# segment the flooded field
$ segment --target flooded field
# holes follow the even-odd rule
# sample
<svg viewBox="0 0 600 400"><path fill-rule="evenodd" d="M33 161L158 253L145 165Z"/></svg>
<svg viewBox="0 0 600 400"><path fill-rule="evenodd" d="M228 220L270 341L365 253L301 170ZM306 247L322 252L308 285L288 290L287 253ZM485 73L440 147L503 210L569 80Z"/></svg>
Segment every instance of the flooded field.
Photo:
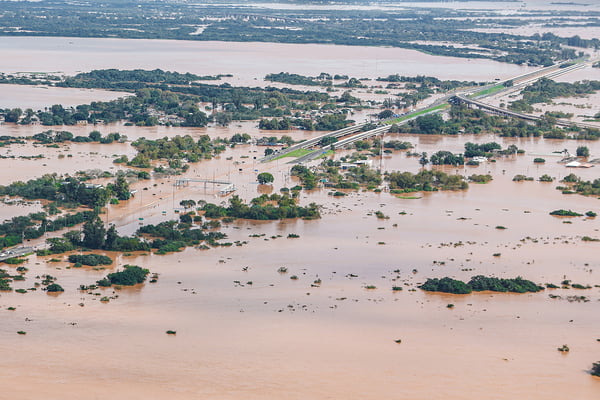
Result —
<svg viewBox="0 0 600 400"><path fill-rule="evenodd" d="M130 95L129 93L86 89L60 88L41 86L0 85L0 108L17 108L39 110L55 104L60 104L66 107L72 107L83 104L87 104L93 101L108 101Z"/></svg>
<svg viewBox="0 0 600 400"><path fill-rule="evenodd" d="M572 172L586 180L598 179L600 165L587 169L567 169L556 152L588 145L592 158L600 158L600 142L464 135L453 136L390 134L384 138L412 142L415 152L463 151L465 143L499 142L503 148L515 143L526 154L509 156L476 167L444 168L459 175L490 174L495 178L488 184L473 184L465 191L418 193L412 198L400 198L386 192L351 191L345 198L332 197L325 188L301 192L300 204L315 202L323 206L321 220L288 220L272 222L240 221L222 224L229 241L248 241L243 245L202 250L193 248L167 255L106 253L116 261L106 269L92 267L72 268L64 256L28 256L26 280L12 282L15 289L30 289L42 274L54 275L66 292L52 296L40 290L24 293L0 292L0 349L5 356L3 397L28 400L41 394L50 399L111 398L119 400L158 398L181 399L325 399L440 398L455 400L476 397L496 399L525 398L596 400L600 394L600 380L586 372L600 357L598 313L600 298L600 244L581 237L600 238L599 217L556 218L547 214L554 209L600 212L598 198L563 194L555 188L560 179ZM237 145L213 159L193 164L184 176L155 178L132 183L137 192L133 199L109 206L102 219L115 224L121 234L132 234L139 226L177 218L181 200L190 199L221 203L229 198L216 195L219 188L196 182L180 189L174 186L176 178L224 179L236 184L238 194L245 200L297 184L286 158L261 165L264 146ZM85 169L115 170L123 167L111 163L115 156L136 153L129 143L74 143L52 148L26 143L2 147L2 156L15 155L16 159L0 159L0 183L31 179L46 173L72 174ZM416 288L428 278L448 276L464 280L478 274L508 278L519 276L541 284L571 280L592 289L550 289L534 294L473 293L465 296L428 293ZM249 133L252 137L289 135L298 141L319 133L303 131L258 131L256 122L243 122L224 128L127 127L119 125L65 127L78 136L97 128L104 134L117 131L132 139L180 135L229 137L235 133ZM107 55L125 51L127 42L49 38L48 71L65 70L68 46L89 46L86 63L72 63L83 68L109 67ZM158 281L121 289L78 290L79 286L91 284L126 264L137 264L159 275ZM418 159L398 150L372 162L387 171L419 171ZM149 57L167 44L148 40L140 51L150 48L146 56L124 58L120 67L154 67L159 61ZM498 69L486 70L480 61L461 60L462 66L476 65L482 80L519 74L527 69L498 64ZM186 56L162 68L206 74L223 72L224 64L206 68L192 63L196 57ZM343 58L329 59L317 51L328 71L360 75L360 54L355 64L343 65ZM0 135L31 136L46 127L0 125ZM2 218L38 211L41 205L1 205ZM238 44L222 44L228 65L241 69ZM238 76L260 81L272 68L258 65ZM269 171L276 178L272 186L257 185L256 173ZM177 51L190 55L194 47L212 44L185 43ZM15 43L0 38L5 47L9 42L14 55L27 59ZM516 173L534 177L534 182L512 182ZM544 173L557 179L551 184L536 181ZM280 68L291 67L295 59L291 51ZM430 62L417 56L401 64ZM300 66L296 73L313 73L312 67ZM400 63L386 73L417 74L397 69ZM454 74L475 80L464 68ZM41 238L26 244L43 249ZM565 354L556 350L565 343L572 350ZM315 46L303 46L306 55L314 54ZM259 44L245 44L247 51L257 51ZM3 58L1 69L10 69L11 61ZM39 70L33 54L28 68ZM591 97L592 108L597 112L599 99ZM532 163L537 156L547 159L543 165ZM440 68L431 63L420 66L422 70ZM41 160L17 158L45 154ZM390 219L377 219L375 212L381 211ZM39 39L24 41L31 49ZM14 275L15 265L2 265Z"/></svg>

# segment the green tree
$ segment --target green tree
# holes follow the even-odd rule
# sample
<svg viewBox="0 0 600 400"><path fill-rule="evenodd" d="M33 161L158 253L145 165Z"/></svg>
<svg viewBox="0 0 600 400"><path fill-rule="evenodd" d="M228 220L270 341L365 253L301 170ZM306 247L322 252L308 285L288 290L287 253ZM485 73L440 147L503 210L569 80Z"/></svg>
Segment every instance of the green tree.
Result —
<svg viewBox="0 0 600 400"><path fill-rule="evenodd" d="M586 146L578 146L576 150L576 155L579 157L589 157L590 153L588 147Z"/></svg>
<svg viewBox="0 0 600 400"><path fill-rule="evenodd" d="M22 114L22 110L19 108L15 108L5 113L5 121L8 122L17 123Z"/></svg>
<svg viewBox="0 0 600 400"><path fill-rule="evenodd" d="M379 119L385 119L389 118L393 116L393 112L391 110L387 109L379 113L378 116Z"/></svg>
<svg viewBox="0 0 600 400"><path fill-rule="evenodd" d="M116 181L114 185L111 186L111 189L118 200L126 200L130 199L131 195L129 184L126 180L124 176L119 176Z"/></svg>
<svg viewBox="0 0 600 400"><path fill-rule="evenodd" d="M106 233L106 237L104 247L109 250L113 249L119 237L116 228L112 223Z"/></svg>
<svg viewBox="0 0 600 400"><path fill-rule="evenodd" d="M195 206L196 205L196 201L190 199L188 200L181 200L179 204L187 210L187 209Z"/></svg>
<svg viewBox="0 0 600 400"><path fill-rule="evenodd" d="M320 146L325 147L332 144L337 142L338 140L338 139L332 136L329 136L322 138L319 143Z"/></svg>
<svg viewBox="0 0 600 400"><path fill-rule="evenodd" d="M91 132L90 132L88 136L92 141L100 141L100 140L102 136L100 132L96 130L95 130Z"/></svg>
<svg viewBox="0 0 600 400"><path fill-rule="evenodd" d="M418 117L415 121L416 126L422 133L429 134L441 134L444 124L442 117L438 114L429 114L431 115L426 115Z"/></svg>
<svg viewBox="0 0 600 400"><path fill-rule="evenodd" d="M267 172L263 172L263 173L258 174L257 179L260 184L264 184L271 183L275 180L274 179L273 175Z"/></svg>
<svg viewBox="0 0 600 400"><path fill-rule="evenodd" d="M98 249L103 248L105 244L106 230L100 218L96 215L94 218L86 222L83 227L83 239L82 243L85 247L93 249Z"/></svg>

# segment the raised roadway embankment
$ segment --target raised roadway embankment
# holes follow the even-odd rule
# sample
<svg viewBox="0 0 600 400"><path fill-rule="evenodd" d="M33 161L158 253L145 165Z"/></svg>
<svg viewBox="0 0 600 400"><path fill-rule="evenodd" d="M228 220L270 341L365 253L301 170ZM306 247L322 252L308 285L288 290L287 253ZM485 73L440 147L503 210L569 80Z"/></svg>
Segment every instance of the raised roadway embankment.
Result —
<svg viewBox="0 0 600 400"><path fill-rule="evenodd" d="M32 253L35 250L31 247L17 247L19 248L4 249L0 254L0 261L3 261L10 258L18 257L23 256L23 255Z"/></svg>
<svg viewBox="0 0 600 400"><path fill-rule="evenodd" d="M300 149L307 149L318 145L323 138L331 137L338 138L353 135L329 145L323 146L288 163L301 163L313 160L321 156L330 150L347 146L359 140L363 140L373 136L387 132L392 123L399 125L403 124L420 116L442 111L445 107L440 103L453 100L473 105L486 111L531 121L539 121L540 117L515 112L483 103L476 100L495 94L524 87L533 83L542 78L554 78L581 68L598 60L585 61L581 60L564 67L558 65L542 68L536 71L522 75L485 87L448 95L437 101L431 106L417 110L398 118L387 121L381 121L384 125L368 131L359 132L367 123L358 124L309 139L263 158L260 162L265 162L284 157L288 154ZM597 126L583 123L578 123L562 120L557 120L555 125L564 126L575 126L583 128L597 128ZM504 85L511 81L513 85Z"/></svg>
<svg viewBox="0 0 600 400"><path fill-rule="evenodd" d="M284 157L288 154L294 151L301 149L306 149L314 146L318 144L323 138L332 137L336 138L340 137L357 132L363 128L367 123L360 123L335 131L330 132L307 140L296 144L289 147L280 151L277 151L270 155L265 157L260 160L262 162L267 162L279 158Z"/></svg>

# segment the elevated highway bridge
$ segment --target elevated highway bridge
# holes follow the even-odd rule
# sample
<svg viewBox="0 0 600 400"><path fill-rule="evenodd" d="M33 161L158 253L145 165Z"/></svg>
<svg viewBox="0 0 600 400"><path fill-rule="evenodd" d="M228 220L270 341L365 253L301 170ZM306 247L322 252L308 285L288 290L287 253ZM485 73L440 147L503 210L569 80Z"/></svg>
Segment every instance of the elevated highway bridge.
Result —
<svg viewBox="0 0 600 400"><path fill-rule="evenodd" d="M438 104L446 101L452 104L465 104L471 107L476 107L484 111L498 115L522 119L527 121L536 122L542 120L542 117L516 112L481 102L481 98L507 91L516 90L529 85L543 78L554 78L582 68L598 60L590 60L586 61L580 60L570 65L564 64L547 67L497 83L486 88L498 87L502 90L491 91L479 87L469 91L465 91L447 95L429 107L416 110L396 122L398 125L406 123L421 116L442 111ZM303 163L316 159L330 150L347 147L357 141L366 139L389 131L390 125L382 121L376 128L361 132L367 123L356 124L345 128L318 136L276 152L259 160L265 162L284 157L288 154L300 149L319 148L294 160L289 163ZM599 129L594 125L563 120L555 120L556 125L566 127L576 127L588 129ZM332 144L321 146L320 144L323 138L343 138ZM505 85L505 89L500 88L499 85Z"/></svg>

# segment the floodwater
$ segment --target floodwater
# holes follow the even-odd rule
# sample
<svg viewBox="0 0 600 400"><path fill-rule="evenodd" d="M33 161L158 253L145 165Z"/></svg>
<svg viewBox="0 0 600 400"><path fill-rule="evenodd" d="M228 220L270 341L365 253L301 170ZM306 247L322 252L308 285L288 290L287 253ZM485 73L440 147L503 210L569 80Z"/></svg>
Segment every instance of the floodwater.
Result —
<svg viewBox="0 0 600 400"><path fill-rule="evenodd" d="M269 73L287 72L315 76L323 72L334 74L343 74L359 78L366 77L375 78L392 74L436 76L441 79L451 79L485 81L492 77L507 78L528 72L534 68L505 64L487 60L431 56L414 50L394 48L306 44L174 41L166 40L144 40L38 37L0 37L0 52L4 55L0 61L0 72L51 72L71 75L96 69L112 68L129 69L139 68L150 69L158 68L202 75L233 74L233 78L226 81L238 85L259 85L265 75ZM40 66L40 57L45 60ZM438 68L442 62L445 68Z"/></svg>
<svg viewBox="0 0 600 400"><path fill-rule="evenodd" d="M515 144L527 152L475 167L444 169L465 175L490 173L495 179L486 185L471 184L467 191L418 194L413 198L399 198L388 193L354 192L343 198L330 197L326 188L300 194L301 205L313 202L323 205L322 219L314 221L236 222L223 225L229 241L248 241L245 245L203 250L192 248L166 256L109 254L116 262L106 269L70 268L63 254L55 258L28 256L26 280L13 282L13 288L32 288L43 274L55 276L66 292L51 296L42 291L0 293L0 350L5 356L1 369L3 397L28 400L43 393L47 399L120 399L378 399L385 398L443 399L488 398L598 399L600 380L586 373L598 359L600 289L555 289L533 294L478 293L460 296L425 293L415 287L430 277L450 276L465 280L476 274L527 278L539 283L560 283L563 279L590 286L600 285L599 242L582 242L582 236L600 238L599 218L555 218L547 214L556 208L600 212L598 198L562 194L553 183L511 181L517 173L537 178L545 173L559 179L572 171L586 180L598 178L598 168L568 170L555 152L586 144L593 157L600 157L600 143L490 136L425 136L397 134L385 138L412 142L417 152L462 151L466 142ZM111 145L76 143L50 148L30 144L2 147L2 155L28 156L44 153L43 160L0 159L0 182L29 179L48 172L71 173L84 169L111 169L113 156L134 153L129 143ZM219 188L197 183L176 190L172 176L133 183L138 192L132 200L111 206L102 217L125 234L131 234L141 225L176 217L181 199L221 202L228 199L215 195ZM259 165L263 147L241 144L212 159L193 165L184 177L226 179L236 184L238 194L246 200L270 189L255 183L256 172L269 171L275 176L272 192L297 184L285 159ZM117 130L131 138L184 134L228 137L237 132L278 137L282 132L260 132L253 121L224 128L100 127L103 134ZM77 290L80 284L90 284L125 264L137 264L159 274L158 282L120 290L100 289L88 293ZM388 171L419 171L418 159L400 151L373 161ZM0 125L0 135L27 136L47 128ZM25 214L40 207L1 204L2 217ZM87 134L93 126L67 127L75 134ZM297 139L310 137L314 132L284 132ZM555 350L565 343L572 349L567 355ZM590 301L569 301L567 296L584 296ZM533 164L535 156L547 159L544 165ZM90 53L87 58L98 63L103 57ZM377 219L374 212L380 210L390 219ZM27 244L44 247L40 239ZM402 286L402 292L392 292L392 286ZM15 266L1 266L15 274ZM284 265L288 273L276 271Z"/></svg>
<svg viewBox="0 0 600 400"><path fill-rule="evenodd" d="M31 288L35 276L47 273L56 276L67 292L54 297L41 292L0 294L4 352L14 348L4 377L15 384L7 389L13 399L26 399L43 390L51 398L75 399L83 389L92 398L141 399L149 396L182 399L207 398L379 398L401 392L412 398L430 398L441 392L448 399L463 399L465 388L479 397L493 390L507 397L532 396L559 399L567 392L579 399L596 399L600 383L584 372L596 361L598 290L554 289L563 299L550 299L547 293L517 295L480 293L462 297L409 291L428 277L451 276L466 280L477 274L511 277L519 275L540 283L568 280L589 285L600 284L598 243L580 241L582 236L600 237L598 219L574 218L571 225L548 215L550 209L599 210L598 199L563 195L553 188L557 183L511 182L514 174L563 176L569 172L551 151L574 148L577 142L536 139L503 139L484 135L462 137L389 135L416 144L415 151L461 150L466 141L513 143L529 153L458 172L465 174L491 173L495 180L485 186L472 184L468 191L424 194L421 199L402 199L386 194L352 192L344 199L333 199L325 189L301 195L301 204L315 201L325 207L319 221L235 222L223 228L231 240L249 241L248 245L204 251L193 249L170 255L116 256L117 264L107 270L65 269L69 264L49 262L50 257L29 256L27 282L15 282L14 288ZM174 210L186 198L220 202L213 188L198 184L174 190L172 178L138 182L136 198L111 208L104 217L123 233L132 233L139 225L176 217ZM275 174L274 191L294 183L283 160L260 166L252 160L263 148L249 145L229 149L217 159L201 162L190 169L187 177L231 179L246 200L257 195L260 189L253 181L257 170ZM135 263L160 274L159 283L117 291L118 298L102 304L98 297L113 295L112 289L94 291L102 296L77 291L78 285L93 283L116 266ZM417 160L398 152L382 161L386 170L419 170ZM103 154L120 153L126 145L71 144L71 153L80 154L78 145L102 159ZM60 170L61 163L79 170L79 164L52 157L44 161L48 170ZM598 176L594 168L574 171L588 180ZM586 295L591 302L567 302L568 295ZM573 349L566 356L555 350L565 342ZM599 142L586 143L594 156L600 153ZM542 154L547 164L536 167L531 160ZM372 214L381 209L390 219L380 221ZM36 169L32 160L19 170ZM287 275L276 272L281 265L289 268ZM393 285L405 287L402 292L392 293ZM289 232L300 235L299 239L287 239ZM177 330L176 336L165 335L165 330ZM319 278L321 287L310 287Z"/></svg>
<svg viewBox="0 0 600 400"><path fill-rule="evenodd" d="M34 110L42 110L46 107L56 104L60 104L66 107L72 107L83 104L88 104L94 101L110 101L122 97L132 95L129 93L89 89L60 88L41 86L5 85L0 85L0 108L31 108Z"/></svg>

